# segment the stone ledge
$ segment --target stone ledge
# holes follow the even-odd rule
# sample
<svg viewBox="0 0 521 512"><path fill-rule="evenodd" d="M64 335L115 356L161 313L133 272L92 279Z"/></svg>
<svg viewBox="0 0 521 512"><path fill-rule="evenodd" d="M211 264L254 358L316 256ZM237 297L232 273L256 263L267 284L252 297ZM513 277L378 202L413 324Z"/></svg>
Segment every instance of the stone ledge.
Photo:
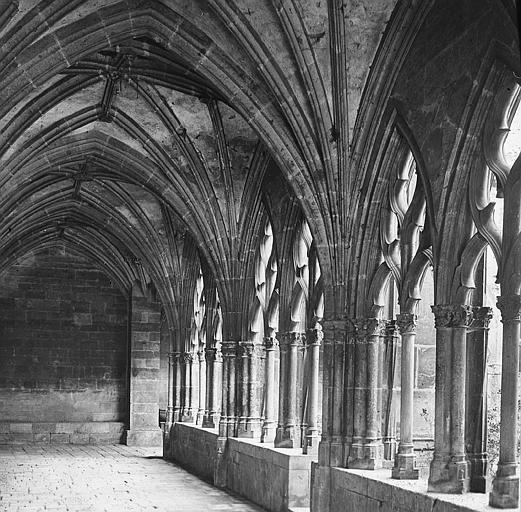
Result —
<svg viewBox="0 0 521 512"><path fill-rule="evenodd" d="M427 479L411 480L392 480L389 470L376 470L372 471L338 468L331 468L331 512L371 510L375 507L382 512L427 512L435 510L437 512L482 512L495 510L488 506L488 494L469 493L461 495L451 495L427 492Z"/></svg>

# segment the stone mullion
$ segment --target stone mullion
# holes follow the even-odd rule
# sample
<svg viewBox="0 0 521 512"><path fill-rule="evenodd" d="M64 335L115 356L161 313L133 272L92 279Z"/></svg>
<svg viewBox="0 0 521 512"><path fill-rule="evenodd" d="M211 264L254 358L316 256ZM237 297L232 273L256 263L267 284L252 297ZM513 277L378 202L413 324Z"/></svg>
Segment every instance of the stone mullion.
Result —
<svg viewBox="0 0 521 512"><path fill-rule="evenodd" d="M180 421L182 413L182 405L183 389L182 372L181 353L175 351L173 354L174 367L175 371L174 397L173 422Z"/></svg>
<svg viewBox="0 0 521 512"><path fill-rule="evenodd" d="M318 453L319 428L318 421L318 417L319 369L319 363L320 347L323 337L322 327L318 322L314 329L310 329L307 334L309 369L309 378L307 405L306 413L307 415L306 421L307 425L305 435L305 441L303 444L303 453L307 454L314 453Z"/></svg>
<svg viewBox="0 0 521 512"><path fill-rule="evenodd" d="M466 344L467 330L472 320L472 307L464 305L432 306L435 316L437 337L436 358L436 384L435 399L436 403L435 440L435 450L429 474L429 491L445 493L462 493L467 491L469 486L469 466L465 451L465 394L466 366Z"/></svg>
<svg viewBox="0 0 521 512"><path fill-rule="evenodd" d="M184 352L182 356L184 372L184 401L181 419L182 422L189 422L193 421L193 352Z"/></svg>
<svg viewBox="0 0 521 512"><path fill-rule="evenodd" d="M467 453L470 464L470 491L485 493L487 489L487 469L488 465L486 449L487 443L487 373L488 328L492 313L492 309L487 307L474 307L474 320L471 326L471 330L467 335L467 394L466 443Z"/></svg>
<svg viewBox="0 0 521 512"><path fill-rule="evenodd" d="M277 433L275 441L275 446L294 448L300 446L300 428L297 416L297 393L299 388L298 377L298 373L299 351L305 339L305 334L296 332L289 332L284 338L286 345L286 355L285 374L284 378L285 382L285 397L282 414L283 424L283 429L277 429Z"/></svg>
<svg viewBox="0 0 521 512"><path fill-rule="evenodd" d="M345 453L349 455L353 441L355 413L355 371L356 331L354 325L350 322L350 328L347 334L347 339L345 349L345 358L344 387L343 392L345 408L343 412L345 435L344 439ZM347 461L344 461L343 465L347 465Z"/></svg>
<svg viewBox="0 0 521 512"><path fill-rule="evenodd" d="M199 371L198 375L199 379L198 392L198 409L197 413L196 424L202 425L205 413L206 407L206 383L207 385L206 374L207 370L204 350L200 350L197 354L198 358Z"/></svg>
<svg viewBox="0 0 521 512"><path fill-rule="evenodd" d="M237 345L233 340L228 342L222 342L221 348L223 359L223 385L222 392L221 417L219 429L220 437L234 437L236 434L237 421L236 414L236 367Z"/></svg>
<svg viewBox="0 0 521 512"><path fill-rule="evenodd" d="M398 332L395 320L387 320L385 335L385 349L393 359L388 361L389 365L386 369L387 379L386 392L387 390L386 403L386 415L384 416L386 420L385 432L383 432L384 458L387 460L393 460L396 452L396 434L393 422L393 399L395 378L394 373L394 360L397 349L397 344ZM382 366L385 366L386 360L384 356Z"/></svg>
<svg viewBox="0 0 521 512"><path fill-rule="evenodd" d="M379 376L381 370L380 365L380 354L381 344L384 332L385 321L380 319L372 318L367 321L366 348L367 359L366 428L364 443L364 466L368 469L376 469L382 467L383 461L383 445L381 435L381 386L381 380Z"/></svg>
<svg viewBox="0 0 521 512"><path fill-rule="evenodd" d="M276 429L275 402L276 388L275 384L276 368L276 352L278 349L278 340L274 337L268 337L264 339L265 351L265 416L262 428L262 433L261 442L270 443L274 441Z"/></svg>
<svg viewBox="0 0 521 512"><path fill-rule="evenodd" d="M397 316L397 323L401 336L401 360L400 401L400 439L394 467L392 471L392 477L396 479L418 479L419 475L419 471L416 467L416 457L414 453L413 436L413 414L414 392L414 351L417 322L417 315L409 313L402 313Z"/></svg>
<svg viewBox="0 0 521 512"><path fill-rule="evenodd" d="M165 427L165 431L169 431L173 423L174 419L174 412L175 390L174 388L175 384L175 353L172 352L168 354L168 380L167 401L167 405Z"/></svg>
<svg viewBox="0 0 521 512"><path fill-rule="evenodd" d="M355 329L354 350L354 390L353 427L353 437L349 455L348 464L349 467L358 467L358 461L362 461L364 456L364 439L366 424L366 392L367 372L366 363L367 359L365 338L366 334L365 324L365 320L357 319L353 321Z"/></svg>
<svg viewBox="0 0 521 512"><path fill-rule="evenodd" d="M280 335L280 353L279 351L280 358L279 365L280 363L279 376L279 395L278 418L278 422L276 430L276 435L274 441L276 447L279 442L283 440L284 436L284 427L287 398L287 365L288 335L284 333Z"/></svg>
<svg viewBox="0 0 521 512"><path fill-rule="evenodd" d="M222 385L221 381L222 367L222 355L217 347L205 348L206 360L206 408L203 420L203 427L208 428L216 428L218 425L220 408L218 404Z"/></svg>
<svg viewBox="0 0 521 512"><path fill-rule="evenodd" d="M241 415L239 420L238 437L260 437L261 427L258 393L259 381L259 373L261 361L261 354L262 346L254 342L245 342L241 344L242 359L241 404Z"/></svg>
<svg viewBox="0 0 521 512"><path fill-rule="evenodd" d="M490 505L497 508L517 508L519 504L519 464L517 456L517 446L518 442L517 431L519 372L519 342L521 334L521 296L517 295L499 296L497 305L502 314L503 330L502 372L501 385L501 410L500 433L500 450L498 468L492 484L492 490L490 494Z"/></svg>

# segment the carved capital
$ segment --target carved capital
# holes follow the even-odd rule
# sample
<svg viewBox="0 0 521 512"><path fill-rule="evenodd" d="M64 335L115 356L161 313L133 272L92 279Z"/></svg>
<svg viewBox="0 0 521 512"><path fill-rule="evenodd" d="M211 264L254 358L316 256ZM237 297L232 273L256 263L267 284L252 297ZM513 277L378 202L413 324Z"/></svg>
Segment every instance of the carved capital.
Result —
<svg viewBox="0 0 521 512"><path fill-rule="evenodd" d="M473 318L473 311L471 306L465 305L432 305L432 311L435 317L435 328L448 328L452 327L457 328L468 327L471 325Z"/></svg>
<svg viewBox="0 0 521 512"><path fill-rule="evenodd" d="M186 365L187 364L191 364L193 361L193 353L191 352L184 352L181 356L182 363Z"/></svg>
<svg viewBox="0 0 521 512"><path fill-rule="evenodd" d="M305 333L297 332L286 332L282 338L282 342L285 348L296 347L300 348L304 347L306 339Z"/></svg>
<svg viewBox="0 0 521 512"><path fill-rule="evenodd" d="M308 330L306 335L307 339L308 346L315 345L321 345L324 338L324 334L323 329L321 324L317 322L313 328Z"/></svg>
<svg viewBox="0 0 521 512"><path fill-rule="evenodd" d="M404 335L405 334L414 334L416 331L418 318L416 314L410 313L401 313L397 315L396 324L399 330L400 334Z"/></svg>
<svg viewBox="0 0 521 512"><path fill-rule="evenodd" d="M198 358L199 363L201 363L205 361L205 351L203 350L201 350L197 352Z"/></svg>
<svg viewBox="0 0 521 512"><path fill-rule="evenodd" d="M453 310L452 327L459 328L467 327L467 328L471 325L473 318L473 314L472 307L467 305L455 305Z"/></svg>
<svg viewBox="0 0 521 512"><path fill-rule="evenodd" d="M470 326L471 329L479 330L488 329L491 320L493 316L492 308L488 307L482 307L478 306L473 308L473 318L472 322Z"/></svg>
<svg viewBox="0 0 521 512"><path fill-rule="evenodd" d="M279 341L276 337L272 336L268 337L264 337L264 345L266 350L275 350L279 345Z"/></svg>
<svg viewBox="0 0 521 512"><path fill-rule="evenodd" d="M383 336L385 332L386 321L378 318L358 318L351 320L351 322L354 329L354 333L357 338L361 340L365 339L368 336Z"/></svg>
<svg viewBox="0 0 521 512"><path fill-rule="evenodd" d="M511 295L509 296L499 296L497 299L497 306L500 310L502 315L502 322L521 321L521 295Z"/></svg>

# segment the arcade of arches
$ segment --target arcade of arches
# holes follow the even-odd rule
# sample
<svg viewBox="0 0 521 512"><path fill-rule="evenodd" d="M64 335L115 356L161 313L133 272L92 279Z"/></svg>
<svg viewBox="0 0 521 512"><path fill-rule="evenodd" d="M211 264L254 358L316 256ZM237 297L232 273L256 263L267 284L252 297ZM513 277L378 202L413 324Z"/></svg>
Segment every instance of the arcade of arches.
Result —
<svg viewBox="0 0 521 512"><path fill-rule="evenodd" d="M307 506L316 512L348 510L475 510L519 507L519 345L521 333L521 70L515 1L509 0L0 0L0 443L115 443L163 446L164 456L274 512Z"/></svg>

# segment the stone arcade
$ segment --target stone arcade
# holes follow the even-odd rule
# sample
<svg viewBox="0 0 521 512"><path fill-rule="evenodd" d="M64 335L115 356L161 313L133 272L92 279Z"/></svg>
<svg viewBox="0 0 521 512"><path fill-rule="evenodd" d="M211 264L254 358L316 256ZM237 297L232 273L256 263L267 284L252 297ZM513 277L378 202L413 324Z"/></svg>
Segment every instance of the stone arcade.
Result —
<svg viewBox="0 0 521 512"><path fill-rule="evenodd" d="M519 346L521 335L521 64L515 1L509 0L0 0L0 443L127 444L133 446L163 446L164 455L217 486L235 492L272 512L308 508L315 512L366 511L461 511L519 507Z"/></svg>

